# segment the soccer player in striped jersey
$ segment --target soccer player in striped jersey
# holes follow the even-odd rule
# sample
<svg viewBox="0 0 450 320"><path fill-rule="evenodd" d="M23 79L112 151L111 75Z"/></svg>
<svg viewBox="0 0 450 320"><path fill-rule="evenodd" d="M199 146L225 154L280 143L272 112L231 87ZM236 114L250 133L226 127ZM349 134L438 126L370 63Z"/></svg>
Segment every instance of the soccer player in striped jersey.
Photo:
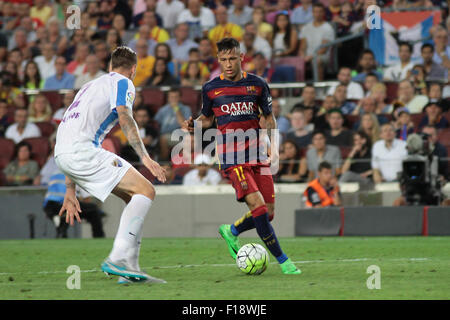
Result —
<svg viewBox="0 0 450 320"><path fill-rule="evenodd" d="M218 53L218 61L221 67L221 75L204 84L202 90L202 100L203 104L201 114L196 120L200 122L203 128L211 127L215 119L220 133L216 137L217 146L216 153L219 159L220 168L231 182L236 192L237 200L246 203L250 211L232 225L220 225L219 232L226 242L231 255L234 259L240 247L238 236L242 232L255 228L258 234L268 249L277 260L284 274L297 274L301 273L282 250L270 222L273 218L275 197L272 175L268 172L270 159L263 150L260 134L260 117L264 118L269 138L274 139L270 136L272 129L276 129L276 122L271 109L272 100L267 83L260 77L242 71L241 65L244 55L240 51L239 42L233 38L225 38L217 43ZM192 117L184 122L183 129L194 132L194 121ZM243 135L244 139L239 139L239 133Z"/></svg>

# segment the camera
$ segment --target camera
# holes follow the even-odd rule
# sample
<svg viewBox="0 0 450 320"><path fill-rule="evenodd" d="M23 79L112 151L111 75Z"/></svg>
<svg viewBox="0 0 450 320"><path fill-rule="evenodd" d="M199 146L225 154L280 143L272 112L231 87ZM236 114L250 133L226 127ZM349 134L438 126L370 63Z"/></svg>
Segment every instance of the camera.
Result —
<svg viewBox="0 0 450 320"><path fill-rule="evenodd" d="M407 143L408 156L402 162L402 171L399 179L402 193L408 205L439 205L443 199L443 195L441 191L441 184L438 178L438 165L439 161L438 157L432 154L429 143L429 135L421 133L419 134L412 134L408 136Z"/></svg>

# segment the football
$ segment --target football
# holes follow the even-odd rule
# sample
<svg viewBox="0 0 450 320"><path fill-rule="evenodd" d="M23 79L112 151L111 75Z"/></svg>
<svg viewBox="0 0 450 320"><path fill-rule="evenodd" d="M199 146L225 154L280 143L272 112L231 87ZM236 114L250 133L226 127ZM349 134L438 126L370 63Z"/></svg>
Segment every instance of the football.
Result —
<svg viewBox="0 0 450 320"><path fill-rule="evenodd" d="M269 263L269 256L266 250L262 245L254 243L249 243L241 247L238 252L236 258L236 262L239 269L243 272L249 275L258 275L263 273L266 269Z"/></svg>

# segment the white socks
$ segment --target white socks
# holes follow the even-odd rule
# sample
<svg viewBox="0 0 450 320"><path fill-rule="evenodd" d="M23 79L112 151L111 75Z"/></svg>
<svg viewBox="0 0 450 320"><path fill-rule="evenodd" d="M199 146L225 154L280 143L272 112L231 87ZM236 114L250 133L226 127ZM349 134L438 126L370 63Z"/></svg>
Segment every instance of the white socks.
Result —
<svg viewBox="0 0 450 320"><path fill-rule="evenodd" d="M137 194L132 197L130 201L124 209L120 220L120 224L115 238L113 248L109 256L110 260L117 262L125 260L129 267L133 270L140 271L138 260L139 256L140 245L142 237L142 229L145 217L151 206L152 200L145 196L140 194Z"/></svg>

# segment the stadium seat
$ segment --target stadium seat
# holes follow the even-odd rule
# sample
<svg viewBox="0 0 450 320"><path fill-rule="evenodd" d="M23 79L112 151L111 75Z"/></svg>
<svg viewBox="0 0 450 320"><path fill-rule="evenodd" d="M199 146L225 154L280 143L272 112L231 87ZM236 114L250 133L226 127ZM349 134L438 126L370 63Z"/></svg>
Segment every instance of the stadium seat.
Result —
<svg viewBox="0 0 450 320"><path fill-rule="evenodd" d="M36 122L35 124L38 126L40 130L43 137L50 137L53 133L55 131L55 127L53 123L49 122Z"/></svg>
<svg viewBox="0 0 450 320"><path fill-rule="evenodd" d="M441 129L438 134L438 141L445 146L450 146L450 128L446 128L448 129Z"/></svg>
<svg viewBox="0 0 450 320"><path fill-rule="evenodd" d="M5 186L6 184L6 177L2 170L0 170L0 186Z"/></svg>
<svg viewBox="0 0 450 320"><path fill-rule="evenodd" d="M143 99L145 105L149 105L151 113L154 114L165 104L165 95L163 91L162 91L158 88L143 88L141 92Z"/></svg>
<svg viewBox="0 0 450 320"><path fill-rule="evenodd" d="M191 87L182 87L180 88L181 96L181 101L183 104L188 105L191 109L193 116L197 115L201 108L201 102L200 95L199 91Z"/></svg>
<svg viewBox="0 0 450 320"><path fill-rule="evenodd" d="M423 115L422 113L417 113L419 114L411 114L411 120L414 124L414 127L417 128L418 128L419 125L422 119Z"/></svg>
<svg viewBox="0 0 450 320"><path fill-rule="evenodd" d="M2 138L0 138L0 151L1 149L0 156L0 170L4 169L7 165L12 159L14 154L15 148L15 144L13 140Z"/></svg>
<svg viewBox="0 0 450 320"><path fill-rule="evenodd" d="M384 84L386 85L387 91L387 102L390 103L395 100L397 96L398 84L397 82L385 82Z"/></svg>
<svg viewBox="0 0 450 320"><path fill-rule="evenodd" d="M46 96L51 106L53 113L61 107L63 103L63 96L57 91L42 91L41 93Z"/></svg>
<svg viewBox="0 0 450 320"><path fill-rule="evenodd" d="M36 138L28 138L23 140L30 144L32 148L32 159L38 162L39 166L42 168L46 161L50 152L50 146L48 138L44 137L40 137Z"/></svg>
<svg viewBox="0 0 450 320"><path fill-rule="evenodd" d="M155 181L156 177L144 166L139 166L138 171L147 179L151 182L153 183Z"/></svg>
<svg viewBox="0 0 450 320"><path fill-rule="evenodd" d="M295 71L295 80L300 82L304 81L304 79L305 67L303 58L293 56L295 57L281 57L272 59L272 64L274 68L276 73L279 66L289 66L294 67Z"/></svg>

